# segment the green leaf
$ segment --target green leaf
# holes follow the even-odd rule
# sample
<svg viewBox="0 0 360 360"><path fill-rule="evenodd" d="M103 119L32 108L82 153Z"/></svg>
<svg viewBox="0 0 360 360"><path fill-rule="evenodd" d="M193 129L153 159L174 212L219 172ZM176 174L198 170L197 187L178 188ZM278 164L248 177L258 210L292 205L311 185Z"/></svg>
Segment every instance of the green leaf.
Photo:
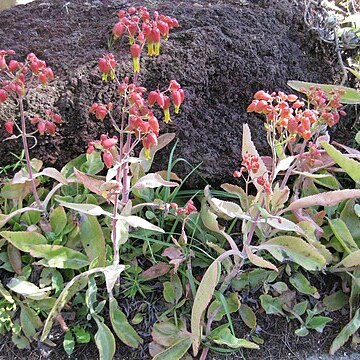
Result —
<svg viewBox="0 0 360 360"><path fill-rule="evenodd" d="M71 280L66 286L59 296L49 314L44 325L43 331L41 336L40 341L45 341L50 331L54 321L62 309L71 298L81 290L88 284L88 280L85 275L81 274Z"/></svg>
<svg viewBox="0 0 360 360"><path fill-rule="evenodd" d="M257 322L255 314L251 308L247 305L245 304L241 304L239 311L240 316L241 318L244 322L250 329L255 330Z"/></svg>
<svg viewBox="0 0 360 360"><path fill-rule="evenodd" d="M30 308L23 305L21 305L20 320L22 330L26 337L31 340L33 338L37 331L39 329L42 327L42 323L39 317L35 312L34 310Z"/></svg>
<svg viewBox="0 0 360 360"><path fill-rule="evenodd" d="M322 333L324 328L328 323L332 321L332 319L328 317L322 316L314 316L309 319L306 320L305 324L308 329L313 329L320 333Z"/></svg>
<svg viewBox="0 0 360 360"><path fill-rule="evenodd" d="M234 349L240 348L259 349L258 345L254 343L244 339L240 339L231 334L229 327L228 329L228 324L225 324L211 331L209 338L211 340L215 343L220 345L224 345Z"/></svg>
<svg viewBox="0 0 360 360"><path fill-rule="evenodd" d="M104 323L97 315L93 314L93 317L97 324L98 328L94 338L96 345L99 350L100 360L113 360L116 348L115 338L110 330Z"/></svg>
<svg viewBox="0 0 360 360"><path fill-rule="evenodd" d="M251 271L247 271L242 273L232 280L231 284L233 289L237 291L245 290L252 291L256 290L262 286L267 280L271 274L276 272L260 269L255 269Z"/></svg>
<svg viewBox="0 0 360 360"><path fill-rule="evenodd" d="M300 337L304 337L308 335L309 334L309 330L306 327L302 326L300 328L295 330L295 335L299 336Z"/></svg>
<svg viewBox="0 0 360 360"><path fill-rule="evenodd" d="M278 298L273 297L270 295L264 294L266 295L260 295L260 299L262 308L263 308L268 315L273 314L280 315L284 315L280 301Z"/></svg>
<svg viewBox="0 0 360 360"><path fill-rule="evenodd" d="M349 296L345 294L341 291L340 290L338 291L325 297L324 296L323 302L326 307L326 310L331 312L333 311L337 311L341 309L346 306L349 300Z"/></svg>
<svg viewBox="0 0 360 360"><path fill-rule="evenodd" d="M219 279L220 271L221 268L219 263L216 259L210 266L205 273L199 286L196 293L193 304L191 318L191 330L193 338L193 350L194 356L197 356L199 350L202 333L202 321L203 315L212 298L217 284Z"/></svg>
<svg viewBox="0 0 360 360"><path fill-rule="evenodd" d="M350 254L351 253L355 251L360 250L359 249L344 221L340 219L335 219L333 220L329 219L328 221L331 228L336 238L340 243L344 249L346 253Z"/></svg>
<svg viewBox="0 0 360 360"><path fill-rule="evenodd" d="M308 305L309 302L306 300L304 301L303 301L294 305L292 310L298 315L301 316L306 312Z"/></svg>
<svg viewBox="0 0 360 360"><path fill-rule="evenodd" d="M357 244L359 247L360 243L360 220L355 211L355 205L356 207L355 200L351 199L346 202L346 203L342 211L341 210L340 218L347 226L354 240Z"/></svg>
<svg viewBox="0 0 360 360"><path fill-rule="evenodd" d="M96 217L90 215L82 214L80 218L80 228L79 235L81 242L90 262L94 261L96 258L96 266L103 267L106 265L106 249L105 238L101 227Z"/></svg>
<svg viewBox="0 0 360 360"><path fill-rule="evenodd" d="M51 213L49 218L52 230L56 235L60 235L63 231L67 224L67 217L63 207L61 206L56 207Z"/></svg>
<svg viewBox="0 0 360 360"><path fill-rule="evenodd" d="M51 289L51 287L41 289L34 284L30 282L24 280L20 278L12 278L8 284L7 285L10 290L15 292L27 298L35 300L40 300L45 298L48 297L48 294Z"/></svg>
<svg viewBox="0 0 360 360"><path fill-rule="evenodd" d="M31 193L32 190L30 181L28 181L24 183L6 184L1 188L0 195L2 198L10 200L24 199L27 195Z"/></svg>
<svg viewBox="0 0 360 360"><path fill-rule="evenodd" d="M125 314L121 311L115 298L110 298L110 318L113 329L115 333L122 342L131 347L136 348L143 343L142 339L137 333L134 328L130 325L127 319Z"/></svg>
<svg viewBox="0 0 360 360"><path fill-rule="evenodd" d="M331 158L356 182L360 182L360 162L350 158L347 156L343 154L333 146L330 144L326 142L321 142L322 147L323 147Z"/></svg>
<svg viewBox="0 0 360 360"><path fill-rule="evenodd" d="M79 326L76 326L72 329L76 339L76 342L80 344L89 343L91 339L91 335L88 331L83 328Z"/></svg>
<svg viewBox="0 0 360 360"><path fill-rule="evenodd" d="M74 174L74 168L79 169L80 169L82 165L86 162L86 156L85 154L81 154L81 155L72 160L65 165L61 170L61 174L63 174L66 178Z"/></svg>
<svg viewBox="0 0 360 360"><path fill-rule="evenodd" d="M186 354L192 343L192 340L190 336L187 336L182 338L174 344L169 347L163 351L159 353L153 357L153 360L180 360L184 358L182 357Z"/></svg>
<svg viewBox="0 0 360 360"><path fill-rule="evenodd" d="M10 231L4 231L0 233L0 236L4 237L9 243L10 243L18 249L25 252L29 252L33 245L38 245L47 244L47 240L44 236L40 234L35 232L23 231L14 232Z"/></svg>
<svg viewBox="0 0 360 360"><path fill-rule="evenodd" d="M340 95L340 102L343 104L356 104L360 103L360 94L354 89L342 86L338 86L333 84L322 84L307 82L290 80L287 83L290 87L297 91L305 93L309 91L310 87L321 88L326 94L330 95L330 92L336 89L344 91L344 94ZM307 90L304 92L303 89Z"/></svg>
<svg viewBox="0 0 360 360"><path fill-rule="evenodd" d="M360 250L356 250L348 255L341 261L334 266L335 268L343 266L343 267L350 268L358 266L360 266Z"/></svg>
<svg viewBox="0 0 360 360"><path fill-rule="evenodd" d="M224 307L224 304L218 299L214 300L210 305L207 312L207 318L213 317L215 315L214 320L219 321L228 313L233 313L235 312L242 306L239 299L238 294L234 292L226 296L225 301L226 299L227 311Z"/></svg>
<svg viewBox="0 0 360 360"><path fill-rule="evenodd" d="M163 296L165 301L172 304L175 304L176 299L175 298L175 291L170 281L166 281L168 282L164 282L163 287Z"/></svg>
<svg viewBox="0 0 360 360"><path fill-rule="evenodd" d="M31 247L30 252L31 256L43 258L39 263L44 266L65 269L72 269L77 270L89 265L88 257L78 251L63 246L57 245L35 245Z"/></svg>
<svg viewBox="0 0 360 360"><path fill-rule="evenodd" d="M104 167L104 165L101 158L101 154L98 152L94 152L90 154L86 154L86 162L82 164L79 170L88 174L90 174L94 175L100 172Z"/></svg>
<svg viewBox="0 0 360 360"><path fill-rule="evenodd" d="M297 289L300 293L313 296L315 299L319 299L320 295L317 291L316 287L312 286L311 285L309 281L302 273L298 272L297 272L289 278L290 283Z"/></svg>
<svg viewBox="0 0 360 360"><path fill-rule="evenodd" d="M360 327L360 309L358 309L355 314L351 321L347 324L344 327L336 337L332 343L329 351L330 355L334 355L336 351L340 349L348 340Z"/></svg>
<svg viewBox="0 0 360 360"><path fill-rule="evenodd" d="M13 332L11 339L12 342L16 345L18 349L22 350L23 349L28 348L30 347L30 343L28 339L24 336L19 334L14 334Z"/></svg>
<svg viewBox="0 0 360 360"><path fill-rule="evenodd" d="M296 263L300 265L305 269L311 271L320 270L324 268L326 264L326 260L314 247L310 245L300 238L291 236L280 236L271 239L258 246L259 249L265 249L271 253L271 255L279 261L284 262L289 260Z"/></svg>
<svg viewBox="0 0 360 360"><path fill-rule="evenodd" d="M63 343L63 347L65 351L69 356L73 353L75 346L75 340L71 330L68 330L65 335L64 338Z"/></svg>

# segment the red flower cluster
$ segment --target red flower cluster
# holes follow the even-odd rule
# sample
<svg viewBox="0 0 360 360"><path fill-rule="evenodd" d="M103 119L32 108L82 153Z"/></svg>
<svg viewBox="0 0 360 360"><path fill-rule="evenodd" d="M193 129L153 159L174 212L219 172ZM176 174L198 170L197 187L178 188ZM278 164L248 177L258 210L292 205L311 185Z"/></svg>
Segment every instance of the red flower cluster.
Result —
<svg viewBox="0 0 360 360"><path fill-rule="evenodd" d="M62 123L62 119L60 115L55 113L54 112L50 110L46 110L45 112L46 116L46 120L36 116L29 121L33 124L37 124L37 129L42 136L46 133L47 133L52 136L54 136L57 128L57 124L61 124Z"/></svg>
<svg viewBox="0 0 360 360"><path fill-rule="evenodd" d="M269 182L263 175L259 177L256 180L259 185L263 186L264 189L267 194L271 194L272 192L272 190Z"/></svg>
<svg viewBox="0 0 360 360"><path fill-rule="evenodd" d="M293 94L288 95L280 91L276 93L269 94L262 90L254 94L254 99L247 109L248 112L255 112L266 116L267 125L271 131L276 131L281 133L285 130L293 141L298 135L306 140L310 139L318 123L324 122L331 126L335 125L339 120L340 115L346 115L343 111L337 112L341 105L339 99L339 93L335 90L330 98L319 88L317 89L313 88L307 93L312 109L305 107L305 103L299 100L297 96Z"/></svg>
<svg viewBox="0 0 360 360"><path fill-rule="evenodd" d="M99 120L103 121L110 110L111 111L113 108L113 103L109 103L106 105L95 103L90 107L89 112L95 114L96 118Z"/></svg>
<svg viewBox="0 0 360 360"><path fill-rule="evenodd" d="M137 8L131 7L126 11L121 9L118 14L119 20L113 27L113 34L115 39L121 38L125 34L128 36L131 47L130 49L134 64L134 72L136 73L140 71L140 64L139 60L142 49L145 43L147 43L148 53L151 56L160 54L160 41L162 36L166 41L169 35L169 31L174 28L179 26L178 22L176 19L163 15L159 15L159 13L155 11L152 16L150 14L146 7L141 6Z"/></svg>
<svg viewBox="0 0 360 360"><path fill-rule="evenodd" d="M103 162L107 168L109 168L113 165L114 157L115 153L116 155L116 145L119 139L115 136L111 138L108 137L108 135L103 134L100 136L100 140L89 142L87 152L89 154L93 153L96 149L102 152L102 158Z"/></svg>
<svg viewBox="0 0 360 360"><path fill-rule="evenodd" d="M236 177L241 177L241 176L244 171L251 172L255 174L257 173L260 167L259 159L258 156L252 155L248 153L244 153L242 161L240 171L234 171L233 176Z"/></svg>
<svg viewBox="0 0 360 360"><path fill-rule="evenodd" d="M186 216L191 214L192 213L197 212L197 209L195 205L194 204L193 200L189 200L184 207L179 208L177 203L171 203L170 206L172 208L175 210L175 214L177 215L181 215L185 214Z"/></svg>
<svg viewBox="0 0 360 360"><path fill-rule="evenodd" d="M340 116L345 116L346 112L340 109L344 106L340 102L340 95L344 95L344 90L334 88L334 89L330 91L329 96L319 88L311 87L309 92L307 92L307 96L310 102L318 112L319 116L319 120L322 121L331 127L338 123Z"/></svg>
<svg viewBox="0 0 360 360"><path fill-rule="evenodd" d="M1 82L0 95L0 105L6 102L10 98L17 99L26 95L28 85L36 81L44 86L50 81L54 79L54 75L52 69L46 65L46 62L37 58L35 54L32 53L28 54L25 63L17 61L12 59L8 60L7 56L16 54L13 50L0 50L0 73L5 79ZM48 110L46 113L47 120L44 120L38 117L34 117L31 121L32 124L37 124L38 131L42 134L47 133L54 136L56 129L56 124L60 124L62 120L60 116ZM5 122L4 129L10 134L14 134L14 120L10 119Z"/></svg>

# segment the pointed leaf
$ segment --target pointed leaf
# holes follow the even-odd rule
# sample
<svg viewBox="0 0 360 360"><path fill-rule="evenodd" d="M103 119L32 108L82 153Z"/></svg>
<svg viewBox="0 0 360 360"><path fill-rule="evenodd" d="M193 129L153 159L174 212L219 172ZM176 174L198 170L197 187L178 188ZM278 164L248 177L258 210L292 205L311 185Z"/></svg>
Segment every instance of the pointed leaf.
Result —
<svg viewBox="0 0 360 360"><path fill-rule="evenodd" d="M131 226L135 228L139 227L144 229L162 233L164 233L164 230L159 227L140 217L136 216L124 216L118 215L118 219L125 221L127 223Z"/></svg>
<svg viewBox="0 0 360 360"><path fill-rule="evenodd" d="M110 330L98 316L93 315L98 327L98 329L94 337L96 345L99 350L100 360L113 360L116 348L115 338Z"/></svg>
<svg viewBox="0 0 360 360"><path fill-rule="evenodd" d="M121 311L116 300L112 297L110 300L110 318L113 330L120 340L127 345L131 347L136 348L143 343L142 339L137 333L134 328L130 325L127 319L125 314Z"/></svg>
<svg viewBox="0 0 360 360"><path fill-rule="evenodd" d="M272 269L270 270L278 271L277 267L268 261L257 255L253 253L252 252L250 248L246 245L245 246L245 250L247 255L250 262L256 266L263 268Z"/></svg>
<svg viewBox="0 0 360 360"><path fill-rule="evenodd" d="M64 208L61 206L56 207L51 213L49 218L52 230L55 234L60 235L66 226L67 222L67 217Z"/></svg>
<svg viewBox="0 0 360 360"><path fill-rule="evenodd" d="M96 217L85 214L80 215L80 226L79 237L90 262L93 262L96 258L96 267L104 267L106 264L106 249L105 238L101 227Z"/></svg>
<svg viewBox="0 0 360 360"><path fill-rule="evenodd" d="M108 216L112 218L113 214L107 211L103 210L100 206L91 204L68 203L61 200L57 199L58 202L65 207L72 209L81 213L85 213L86 214L95 216L104 215Z"/></svg>
<svg viewBox="0 0 360 360"><path fill-rule="evenodd" d="M300 92L306 93L312 87L317 88L321 88L326 94L330 95L330 92L336 89L341 90L345 93L340 95L340 102L343 104L356 104L360 103L360 94L354 89L342 86L338 86L333 84L322 84L292 80L287 82L290 87ZM305 89L305 91L302 90Z"/></svg>
<svg viewBox="0 0 360 360"><path fill-rule="evenodd" d="M289 207L284 210L284 212L314 206L330 206L335 205L339 203L344 200L356 198L360 198L360 190L356 189L349 189L345 190L339 190L321 193L304 197L299 199L292 202Z"/></svg>
<svg viewBox="0 0 360 360"><path fill-rule="evenodd" d="M211 331L209 337L214 343L227 346L231 348L240 348L259 349L258 345L254 343L244 339L240 339L231 334L229 327L228 329L228 324L225 324Z"/></svg>
<svg viewBox="0 0 360 360"><path fill-rule="evenodd" d="M344 326L344 327L337 336L332 343L329 351L330 355L334 355L336 351L340 349L348 340L360 327L360 309L357 309L357 310L354 316L350 322Z"/></svg>
<svg viewBox="0 0 360 360"><path fill-rule="evenodd" d="M178 183L164 180L159 174L155 173L151 173L146 175L142 177L137 181L133 187L134 188L139 190L149 188L156 188L161 186L168 187L175 187L180 185Z"/></svg>
<svg viewBox="0 0 360 360"><path fill-rule="evenodd" d="M40 300L45 298L48 297L49 292L51 289L51 287L49 287L41 289L34 284L20 278L12 278L10 282L6 285L10 290L19 294L27 298L35 300Z"/></svg>
<svg viewBox="0 0 360 360"><path fill-rule="evenodd" d="M192 340L190 336L188 336L180 339L180 340L163 351L159 352L158 354L153 357L153 360L180 360L184 358L182 357L186 354L192 343Z"/></svg>
<svg viewBox="0 0 360 360"><path fill-rule="evenodd" d="M193 338L193 342L192 343L194 356L197 356L199 350L202 333L202 321L203 315L213 296L219 278L220 272L220 264L216 259L210 266L205 273L199 286L196 293L193 304L191 318L191 330Z"/></svg>
<svg viewBox="0 0 360 360"><path fill-rule="evenodd" d="M350 254L351 253L356 251L359 249L344 221L340 219L332 219L334 220L329 219L328 221L331 228L336 238L340 243L344 249L346 253Z"/></svg>
<svg viewBox="0 0 360 360"><path fill-rule="evenodd" d="M4 237L9 243L10 243L18 249L25 252L29 252L32 246L46 244L47 242L46 238L42 235L38 233L34 232L24 231L15 232L9 231L4 231L0 233L0 236Z"/></svg>
<svg viewBox="0 0 360 360"><path fill-rule="evenodd" d="M360 182L360 162L350 158L347 156L343 154L333 146L330 144L326 142L321 142L322 147L323 147L331 158L356 182Z"/></svg>
<svg viewBox="0 0 360 360"><path fill-rule="evenodd" d="M265 249L271 253L278 261L282 262L290 260L300 265L307 270L319 270L323 269L326 264L326 259L313 247L300 238L291 236L280 236L269 240L259 246L258 245L258 249Z"/></svg>
<svg viewBox="0 0 360 360"><path fill-rule="evenodd" d="M36 257L44 258L41 262L41 264L48 267L52 267L64 269L73 269L77 270L89 265L88 257L78 251L63 246L57 245L35 245L30 248L30 252L31 256Z"/></svg>

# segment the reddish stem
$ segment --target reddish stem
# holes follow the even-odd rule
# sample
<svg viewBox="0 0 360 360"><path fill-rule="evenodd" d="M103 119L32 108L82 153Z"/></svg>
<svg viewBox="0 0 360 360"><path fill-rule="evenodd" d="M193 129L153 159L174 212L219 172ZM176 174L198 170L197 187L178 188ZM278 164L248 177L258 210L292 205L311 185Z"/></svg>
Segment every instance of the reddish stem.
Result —
<svg viewBox="0 0 360 360"><path fill-rule="evenodd" d="M19 96L19 106L21 121L21 132L23 147L25 155L27 170L29 178L31 183L32 191L38 208L44 211L45 211L44 207L41 201L37 192L35 181L33 174L30 157L29 153L29 149L27 140L26 131L26 126L24 110L23 102L23 98Z"/></svg>

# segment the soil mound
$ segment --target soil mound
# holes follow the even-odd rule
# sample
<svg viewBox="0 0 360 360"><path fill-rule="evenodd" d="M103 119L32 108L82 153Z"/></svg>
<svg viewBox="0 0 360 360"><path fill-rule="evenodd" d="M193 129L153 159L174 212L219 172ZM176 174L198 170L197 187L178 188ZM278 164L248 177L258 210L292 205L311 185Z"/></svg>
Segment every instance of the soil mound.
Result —
<svg viewBox="0 0 360 360"><path fill-rule="evenodd" d="M253 0L248 2L240 0L197 1L189 0L176 2L168 0L158 1L141 1L149 8L177 18L181 27L172 32L170 38L162 47L162 54L156 58L143 57L141 83L149 89L167 86L169 80L176 79L186 92L186 101L179 116L175 116L169 126L163 127L162 131L176 132L179 143L175 154L195 165L201 162L200 172L203 178L213 184L229 181L232 173L240 164L242 123L249 123L256 144L263 155L268 152L261 119L245 112L254 92L260 89L289 91L285 83L290 79L319 82L330 82L332 78L331 64L323 48L304 27L302 19L302 1ZM84 152L88 141L98 138L99 134L112 131L109 122L99 123L87 111L93 102L109 101L113 84L103 84L96 68L97 60L108 48L112 26L116 21L117 11L134 4L127 1L96 0L50 1L39 0L25 6L20 6L0 13L0 48L13 48L21 59L31 51L43 59L55 70L58 79L47 92L34 95L34 101L28 104L29 114L38 106L44 108L49 105L54 105L65 120L56 138L41 138L31 155L59 168L72 158ZM111 50L123 65L120 76L129 75L128 61L130 57L127 49L117 44ZM9 153L14 147L13 142L2 142L0 150L0 166L14 160ZM169 150L157 156L156 169L164 168ZM179 164L175 170L181 176L185 176L190 170L189 166ZM200 176L191 176L188 186L202 186ZM1 131L0 141L5 137Z"/></svg>

